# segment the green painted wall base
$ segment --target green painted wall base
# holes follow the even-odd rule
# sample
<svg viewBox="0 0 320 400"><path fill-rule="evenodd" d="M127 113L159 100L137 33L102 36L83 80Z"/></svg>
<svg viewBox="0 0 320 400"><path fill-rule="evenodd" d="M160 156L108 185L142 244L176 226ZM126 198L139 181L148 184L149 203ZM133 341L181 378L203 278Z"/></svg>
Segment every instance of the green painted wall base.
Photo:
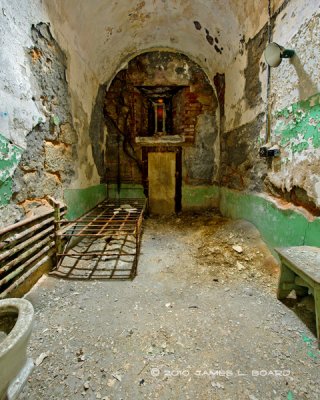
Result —
<svg viewBox="0 0 320 400"><path fill-rule="evenodd" d="M219 207L219 203L220 191L219 187L215 186L200 186L182 185L182 211L191 210L206 209L215 207Z"/></svg>
<svg viewBox="0 0 320 400"><path fill-rule="evenodd" d="M106 198L118 198L117 188L116 184L109 185L101 184L83 189L66 189L64 192L64 201L68 208L68 211L66 217L69 219L74 219L84 214ZM121 184L120 198L139 198L144 197L142 185Z"/></svg>
<svg viewBox="0 0 320 400"><path fill-rule="evenodd" d="M297 207L287 208L280 208L273 199L259 194L240 192L222 187L214 186L193 186L183 185L182 192L182 205L183 211L219 207L222 215L234 219L244 219L255 225L270 248L285 246L305 245L320 246L320 218L309 220ZM117 187L114 183L113 185L99 185L83 189L67 189L64 194L65 202L68 207L67 218L72 219L76 218L88 211L105 198L118 198ZM121 184L120 198L139 198L144 197L142 185Z"/></svg>
<svg viewBox="0 0 320 400"><path fill-rule="evenodd" d="M66 189L64 192L64 201L68 208L68 211L66 217L71 220L77 218L85 213L107 197L107 190L106 185L102 184L83 189Z"/></svg>
<svg viewBox="0 0 320 400"><path fill-rule="evenodd" d="M141 198L145 197L144 194L144 190L142 185L138 184L121 184L120 191L120 195L119 197L117 186L116 184L108 184L107 187L107 193L109 198Z"/></svg>
<svg viewBox="0 0 320 400"><path fill-rule="evenodd" d="M255 225L268 245L272 248L282 246L309 245L320 247L320 218L316 218L312 221L308 220L298 209L283 209L278 207L277 204L270 199L256 194L248 194L231 190L226 188L220 188L220 209L222 214L233 219L244 219Z"/></svg>
<svg viewBox="0 0 320 400"><path fill-rule="evenodd" d="M289 209L280 208L273 199L258 194L246 193L219 187L214 185L209 187L193 186L184 185L182 189L182 210L202 209L214 207L218 207L221 211L222 215L234 219L243 219L248 221L255 225L270 248L285 246L305 245L320 246L320 217L310 221L296 206Z"/></svg>

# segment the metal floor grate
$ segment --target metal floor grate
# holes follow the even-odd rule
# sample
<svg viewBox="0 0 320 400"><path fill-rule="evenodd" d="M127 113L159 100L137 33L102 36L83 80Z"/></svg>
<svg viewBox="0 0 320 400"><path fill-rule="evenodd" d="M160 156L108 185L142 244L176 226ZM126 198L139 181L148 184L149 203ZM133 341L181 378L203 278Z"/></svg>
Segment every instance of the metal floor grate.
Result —
<svg viewBox="0 0 320 400"><path fill-rule="evenodd" d="M55 276L72 279L133 279L136 275L141 240L143 216L146 208L147 199L109 199L100 203L86 214L75 220L61 220L58 224L56 234L57 258L57 268L50 273Z"/></svg>

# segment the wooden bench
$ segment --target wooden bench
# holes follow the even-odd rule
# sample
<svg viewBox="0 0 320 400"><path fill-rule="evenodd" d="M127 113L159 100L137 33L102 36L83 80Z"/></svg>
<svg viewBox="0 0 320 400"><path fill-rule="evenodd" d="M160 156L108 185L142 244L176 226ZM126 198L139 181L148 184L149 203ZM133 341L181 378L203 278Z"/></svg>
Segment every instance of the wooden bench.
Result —
<svg viewBox="0 0 320 400"><path fill-rule="evenodd" d="M315 303L316 325L318 342L320 347L320 248L308 246L297 246L293 247L276 248L275 250L279 255L281 263L281 271L279 281L277 296L279 300L286 298L292 290L295 290L297 296L304 296L310 293L314 296Z"/></svg>

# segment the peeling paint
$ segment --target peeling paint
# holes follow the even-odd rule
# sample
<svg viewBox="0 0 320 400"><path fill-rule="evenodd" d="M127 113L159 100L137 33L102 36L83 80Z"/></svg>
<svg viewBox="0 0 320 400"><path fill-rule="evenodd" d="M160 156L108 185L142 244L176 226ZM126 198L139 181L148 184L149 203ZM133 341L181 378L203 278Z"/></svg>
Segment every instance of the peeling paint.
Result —
<svg viewBox="0 0 320 400"><path fill-rule="evenodd" d="M279 139L282 147L286 147L289 146L293 153L299 153L312 147L315 148L320 148L320 95L319 93L306 100L298 102L275 113L277 120L274 130L274 135L275 139Z"/></svg>
<svg viewBox="0 0 320 400"><path fill-rule="evenodd" d="M8 204L11 198L12 192L12 177L19 163L23 149L11 143L4 136L0 134L0 206L3 205Z"/></svg>
<svg viewBox="0 0 320 400"><path fill-rule="evenodd" d="M197 30L201 30L202 27L199 21L195 21L193 22L195 27Z"/></svg>

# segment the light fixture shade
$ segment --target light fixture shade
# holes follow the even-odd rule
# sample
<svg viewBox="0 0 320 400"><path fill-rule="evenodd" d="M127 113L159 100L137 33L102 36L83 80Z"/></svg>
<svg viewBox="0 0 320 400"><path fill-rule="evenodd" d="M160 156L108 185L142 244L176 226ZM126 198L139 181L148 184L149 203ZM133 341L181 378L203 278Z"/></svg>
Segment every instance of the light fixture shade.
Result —
<svg viewBox="0 0 320 400"><path fill-rule="evenodd" d="M288 49L286 49L283 47L274 42L268 44L264 52L265 59L268 65L272 67L276 67L279 66L283 58L289 58L293 57L295 53L294 50Z"/></svg>
<svg viewBox="0 0 320 400"><path fill-rule="evenodd" d="M272 67L276 67L279 66L282 60L281 54L283 48L276 43L272 42L273 43L269 43L264 52L264 56L267 64Z"/></svg>

